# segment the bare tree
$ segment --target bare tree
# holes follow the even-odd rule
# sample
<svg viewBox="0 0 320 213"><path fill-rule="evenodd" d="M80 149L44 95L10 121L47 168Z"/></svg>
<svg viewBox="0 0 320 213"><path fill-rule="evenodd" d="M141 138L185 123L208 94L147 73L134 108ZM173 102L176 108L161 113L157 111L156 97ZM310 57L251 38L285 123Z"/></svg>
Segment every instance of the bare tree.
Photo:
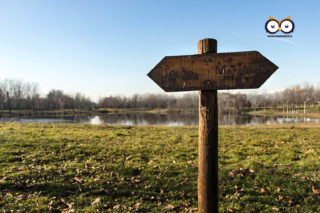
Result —
<svg viewBox="0 0 320 213"><path fill-rule="evenodd" d="M314 91L314 87L309 84L306 83L303 88L301 88L299 92L300 96L300 98L303 102L304 108L304 114L306 114L306 104L310 101L312 101L313 91Z"/></svg>

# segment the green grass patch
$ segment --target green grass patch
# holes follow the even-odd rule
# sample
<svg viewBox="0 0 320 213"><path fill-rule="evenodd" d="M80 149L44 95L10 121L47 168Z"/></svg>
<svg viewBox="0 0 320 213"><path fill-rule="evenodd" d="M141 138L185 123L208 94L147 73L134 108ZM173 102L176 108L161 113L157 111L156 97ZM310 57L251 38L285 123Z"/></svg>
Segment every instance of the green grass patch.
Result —
<svg viewBox="0 0 320 213"><path fill-rule="evenodd" d="M197 212L197 161L198 131L197 127L144 127L68 124L45 124L11 123L0 123L0 210L18 212L72 212L109 212L165 212L170 211ZM219 208L221 212L320 212L320 126L315 124L306 126L302 125L292 126L281 125L248 127L223 127L219 129Z"/></svg>

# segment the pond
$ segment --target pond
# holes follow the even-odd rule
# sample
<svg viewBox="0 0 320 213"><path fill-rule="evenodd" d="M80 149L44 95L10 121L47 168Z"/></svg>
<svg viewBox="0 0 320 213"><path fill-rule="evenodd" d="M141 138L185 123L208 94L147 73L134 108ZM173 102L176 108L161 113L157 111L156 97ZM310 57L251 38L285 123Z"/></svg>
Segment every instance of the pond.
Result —
<svg viewBox="0 0 320 213"><path fill-rule="evenodd" d="M28 117L20 117L0 118L0 122L7 122L9 121L20 122L53 123L72 123L95 124L104 124L127 125L141 125L145 126L149 125L172 126L198 126L198 113L190 114L171 113L165 114L143 113L120 114L92 115L85 115L70 117L65 117L57 118L59 117L50 118L36 117L38 118ZM274 124L293 123L311 123L320 122L320 119L312 118L290 116L280 117L259 116L245 115L225 114L227 115L219 115L219 125L232 125L230 126L242 125Z"/></svg>

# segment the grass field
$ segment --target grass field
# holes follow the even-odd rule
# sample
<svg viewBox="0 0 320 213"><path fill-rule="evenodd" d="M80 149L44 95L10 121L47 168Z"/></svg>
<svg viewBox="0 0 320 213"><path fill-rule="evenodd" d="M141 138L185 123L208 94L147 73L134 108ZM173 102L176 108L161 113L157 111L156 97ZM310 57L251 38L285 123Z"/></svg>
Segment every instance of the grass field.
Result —
<svg viewBox="0 0 320 213"><path fill-rule="evenodd" d="M197 212L197 150L198 132L197 127L144 127L68 124L42 124L0 123L0 208L2 212L80 212L165 212L170 211ZM219 207L221 212L320 212L320 125L313 125L237 127L223 127L219 129Z"/></svg>

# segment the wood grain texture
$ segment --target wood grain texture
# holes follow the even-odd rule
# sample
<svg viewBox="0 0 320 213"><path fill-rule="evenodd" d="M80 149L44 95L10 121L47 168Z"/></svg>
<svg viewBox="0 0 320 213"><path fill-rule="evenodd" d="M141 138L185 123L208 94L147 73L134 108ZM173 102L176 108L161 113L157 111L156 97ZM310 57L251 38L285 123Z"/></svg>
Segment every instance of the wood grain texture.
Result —
<svg viewBox="0 0 320 213"><path fill-rule="evenodd" d="M243 89L258 88L276 71L278 67L258 52L256 51L225 53L210 53L209 50L215 50L211 47L205 47L206 42L199 41L199 51L207 51L203 54L180 56L168 56L161 60L147 75L153 80L164 90L168 92L177 91L208 90L235 89Z"/></svg>
<svg viewBox="0 0 320 213"><path fill-rule="evenodd" d="M218 213L218 117L217 94L217 90L203 90L199 92L199 128L198 159L198 208L199 212L204 213ZM202 40L198 42L198 53L202 54L202 51L208 52L212 52L217 50L217 42L214 40Z"/></svg>
<svg viewBox="0 0 320 213"><path fill-rule="evenodd" d="M198 43L198 54L211 53L217 53L217 40L209 38L204 38L206 39L199 40Z"/></svg>
<svg viewBox="0 0 320 213"><path fill-rule="evenodd" d="M199 129L198 160L198 206L199 212L218 212L218 121L217 98L217 89L212 91L199 91Z"/></svg>

